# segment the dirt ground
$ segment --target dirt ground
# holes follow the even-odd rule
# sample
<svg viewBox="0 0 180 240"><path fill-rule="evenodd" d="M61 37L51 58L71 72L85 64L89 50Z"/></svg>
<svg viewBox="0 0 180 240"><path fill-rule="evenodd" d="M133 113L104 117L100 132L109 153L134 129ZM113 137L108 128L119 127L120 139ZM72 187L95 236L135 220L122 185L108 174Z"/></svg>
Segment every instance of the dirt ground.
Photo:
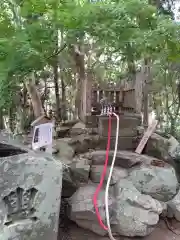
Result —
<svg viewBox="0 0 180 240"><path fill-rule="evenodd" d="M136 238L116 237L117 240L160 240L180 240L180 223L173 221L172 225L175 232L176 230L177 234L177 235L168 229L164 221L162 220L161 220L158 226L150 236L143 238L139 238L141 237ZM109 238L107 237L99 237L98 235L94 234L91 232L78 227L74 224L71 224L69 232L68 237L64 237L63 240L105 240L109 240Z"/></svg>
<svg viewBox="0 0 180 240"><path fill-rule="evenodd" d="M58 240L109 240L109 238L107 237L101 237L93 233L92 232L79 227L74 223L67 217L68 213L68 207L67 203L63 198L61 204L60 219L59 232L59 236ZM143 238L141 237L133 238L129 238L121 236L119 237L115 237L116 240L180 240L180 222L178 222L174 219L172 220L168 220L169 224L168 224L171 229L173 229L173 231L168 229L167 224L166 222L165 224L165 220L161 219L158 225L151 235L148 236Z"/></svg>

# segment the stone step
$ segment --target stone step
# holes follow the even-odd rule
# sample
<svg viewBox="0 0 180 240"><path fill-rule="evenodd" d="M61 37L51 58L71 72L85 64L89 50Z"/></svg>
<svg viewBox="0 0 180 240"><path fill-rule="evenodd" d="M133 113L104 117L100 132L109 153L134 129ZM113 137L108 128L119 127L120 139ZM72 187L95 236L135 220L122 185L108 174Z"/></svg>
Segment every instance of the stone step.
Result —
<svg viewBox="0 0 180 240"><path fill-rule="evenodd" d="M118 142L118 150L130 150L134 151L136 148L138 144L137 139L137 137L119 137ZM107 142L107 138L105 137L103 138L102 138L99 148L104 150L105 148L106 150ZM111 137L111 141L110 148L112 151L115 147L115 137Z"/></svg>
<svg viewBox="0 0 180 240"><path fill-rule="evenodd" d="M117 166L125 168L130 168L134 166L139 164L144 163L149 165L150 164L154 161L161 161L157 159L156 158L145 155L140 155L132 151L117 151L115 166ZM92 166L95 165L104 165L104 163L106 156L106 151L104 150L97 150L99 151L94 151L90 153L89 158L92 162ZM114 153L114 152L112 149L109 153L109 158L108 165L111 165Z"/></svg>

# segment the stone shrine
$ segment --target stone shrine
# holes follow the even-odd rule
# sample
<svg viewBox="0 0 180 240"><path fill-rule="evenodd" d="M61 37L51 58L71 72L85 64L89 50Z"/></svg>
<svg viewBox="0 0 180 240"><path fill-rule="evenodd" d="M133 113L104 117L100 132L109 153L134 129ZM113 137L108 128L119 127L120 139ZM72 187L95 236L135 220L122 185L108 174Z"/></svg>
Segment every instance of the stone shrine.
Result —
<svg viewBox="0 0 180 240"><path fill-rule="evenodd" d="M141 124L141 117L139 114L131 113L120 113L119 116L119 135L118 150L135 150L136 146L137 146L138 128ZM108 130L108 116L101 115L103 116L98 116L99 120L98 129L98 133L104 141L105 142L107 142ZM117 119L113 116L112 115L111 134L111 149L114 149L114 146L116 134L116 125Z"/></svg>

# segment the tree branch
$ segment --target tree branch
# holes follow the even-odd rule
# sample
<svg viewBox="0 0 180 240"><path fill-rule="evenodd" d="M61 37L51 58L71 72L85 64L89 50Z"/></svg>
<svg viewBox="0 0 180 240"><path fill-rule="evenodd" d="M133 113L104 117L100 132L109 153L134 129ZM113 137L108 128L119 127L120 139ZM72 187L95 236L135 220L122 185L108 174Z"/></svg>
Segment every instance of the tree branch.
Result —
<svg viewBox="0 0 180 240"><path fill-rule="evenodd" d="M62 47L62 48L56 50L53 54L46 58L46 60L48 60L60 54L67 46L66 42Z"/></svg>

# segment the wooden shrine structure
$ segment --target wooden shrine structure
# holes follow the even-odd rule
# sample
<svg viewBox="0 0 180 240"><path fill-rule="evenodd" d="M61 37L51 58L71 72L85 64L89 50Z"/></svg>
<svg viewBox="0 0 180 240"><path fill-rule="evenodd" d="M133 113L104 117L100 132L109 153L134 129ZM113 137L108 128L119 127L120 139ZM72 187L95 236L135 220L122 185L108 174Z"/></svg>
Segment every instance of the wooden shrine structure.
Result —
<svg viewBox="0 0 180 240"><path fill-rule="evenodd" d="M87 122L92 122L92 118L95 119L93 116L100 114L101 106L100 102L102 98L106 98L108 102L114 103L113 104L115 108L115 109L118 114L123 113L134 113L140 114L142 109L143 93L143 84L145 80L146 77L144 69L141 69L141 71L137 72L133 80L129 81L126 79L124 79L116 83L113 82L96 84L89 81L86 84L86 91L84 95L84 99L83 104L85 104L84 111L85 109L84 114L86 121Z"/></svg>

